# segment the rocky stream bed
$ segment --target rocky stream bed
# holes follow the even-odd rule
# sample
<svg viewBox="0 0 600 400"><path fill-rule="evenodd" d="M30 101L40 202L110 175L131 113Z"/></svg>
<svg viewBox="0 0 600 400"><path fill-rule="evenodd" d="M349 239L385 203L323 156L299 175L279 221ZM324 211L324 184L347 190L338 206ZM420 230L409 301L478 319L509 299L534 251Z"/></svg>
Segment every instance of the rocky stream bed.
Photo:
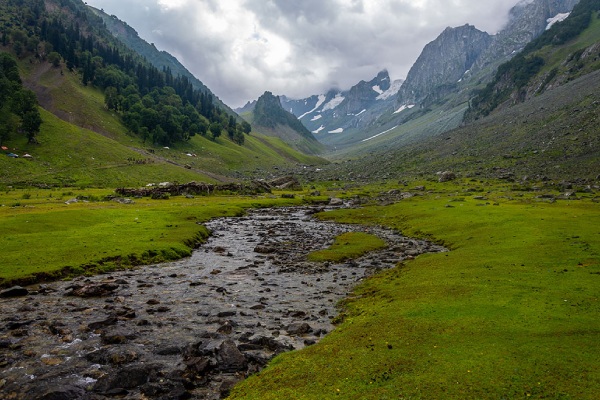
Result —
<svg viewBox="0 0 600 400"><path fill-rule="evenodd" d="M209 241L194 252L192 257L177 262L143 267L94 277L39 285L22 290L4 291L0 303L0 399L7 399L218 399L226 396L235 383L260 370L276 354L314 344L334 328L331 321L336 314L336 303L347 295L356 282L382 268L390 268L400 261L425 252L445 251L442 247L404 237L390 230L321 222L311 218L318 208L253 209L246 217L217 219L207 224L213 233ZM368 231L379 236L389 244L388 248L342 264L312 263L306 261L306 253L329 246L338 234L357 230Z"/></svg>

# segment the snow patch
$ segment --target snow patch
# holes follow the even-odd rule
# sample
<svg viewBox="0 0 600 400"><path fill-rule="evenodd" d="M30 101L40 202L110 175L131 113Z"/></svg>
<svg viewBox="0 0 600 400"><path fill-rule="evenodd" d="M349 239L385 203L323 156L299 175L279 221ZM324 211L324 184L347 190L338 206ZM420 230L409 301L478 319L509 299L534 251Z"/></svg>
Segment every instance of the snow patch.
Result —
<svg viewBox="0 0 600 400"><path fill-rule="evenodd" d="M556 17L548 18L547 20L548 26L547 24L546 30L548 30L556 23L564 21L570 14L571 13L560 13L555 16Z"/></svg>
<svg viewBox="0 0 600 400"><path fill-rule="evenodd" d="M379 85L376 85L371 88L380 95L382 95L384 92L380 87Z"/></svg>
<svg viewBox="0 0 600 400"><path fill-rule="evenodd" d="M343 133L344 129L342 128L338 128L338 129L330 131L327 132L331 134L336 134Z"/></svg>
<svg viewBox="0 0 600 400"><path fill-rule="evenodd" d="M323 107L322 111L332 110L339 106L345 99L339 92L338 94L326 104Z"/></svg>
<svg viewBox="0 0 600 400"><path fill-rule="evenodd" d="M317 134L321 132L321 131L325 129L325 128L322 124L319 128L314 131L312 131L313 134Z"/></svg>
<svg viewBox="0 0 600 400"><path fill-rule="evenodd" d="M321 114L314 116L311 120L311 122L316 121L322 118L322 115Z"/></svg>
<svg viewBox="0 0 600 400"><path fill-rule="evenodd" d="M397 128L400 125L397 125L385 131L371 137L363 140L361 141L364 142L374 139L391 131Z"/></svg>
<svg viewBox="0 0 600 400"><path fill-rule="evenodd" d="M345 115L349 116L359 116L367 111L368 110L364 109L357 114L349 113Z"/></svg>
<svg viewBox="0 0 600 400"><path fill-rule="evenodd" d="M298 119L301 119L306 116L314 112L323 104L326 99L326 96L324 95L319 95L318 98L318 100L314 108L313 109L298 117Z"/></svg>
<svg viewBox="0 0 600 400"><path fill-rule="evenodd" d="M407 109L411 109L416 106L414 105L402 105L398 110L393 113L396 114L397 114Z"/></svg>
<svg viewBox="0 0 600 400"><path fill-rule="evenodd" d="M403 83L403 80L397 80L393 81L389 89L381 94L375 99L380 100L386 100L396 95L399 91Z"/></svg>

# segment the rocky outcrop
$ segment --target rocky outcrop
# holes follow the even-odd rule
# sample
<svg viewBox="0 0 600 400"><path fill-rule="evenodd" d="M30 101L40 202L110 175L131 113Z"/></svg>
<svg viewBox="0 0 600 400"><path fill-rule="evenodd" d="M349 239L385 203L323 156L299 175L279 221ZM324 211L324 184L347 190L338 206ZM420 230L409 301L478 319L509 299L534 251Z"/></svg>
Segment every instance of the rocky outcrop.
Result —
<svg viewBox="0 0 600 400"><path fill-rule="evenodd" d="M491 44L481 55L477 60L474 65L471 72L475 74L482 70L488 68L492 73L502 63L510 59L530 42L543 33L548 25L548 19L553 17L561 13L569 13L580 0L534 0L532 1L522 1L510 10L508 23L498 34L494 35Z"/></svg>
<svg viewBox="0 0 600 400"><path fill-rule="evenodd" d="M165 198L169 196L178 195L209 195L218 192L232 192L240 194L251 194L270 193L271 187L266 183L262 181L254 181L247 184L238 184L234 183L219 185L210 184L201 182L191 182L184 184L175 184L167 182L154 186L143 188L119 188L115 191L118 195L128 197L151 197L157 199Z"/></svg>
<svg viewBox="0 0 600 400"><path fill-rule="evenodd" d="M490 45L492 38L488 33L479 30L471 25L466 25L456 28L447 28L433 41L426 45L421 54L409 72L405 81L398 94L398 103L404 105L418 105L425 104L450 92L455 89L457 84L471 68L480 56Z"/></svg>

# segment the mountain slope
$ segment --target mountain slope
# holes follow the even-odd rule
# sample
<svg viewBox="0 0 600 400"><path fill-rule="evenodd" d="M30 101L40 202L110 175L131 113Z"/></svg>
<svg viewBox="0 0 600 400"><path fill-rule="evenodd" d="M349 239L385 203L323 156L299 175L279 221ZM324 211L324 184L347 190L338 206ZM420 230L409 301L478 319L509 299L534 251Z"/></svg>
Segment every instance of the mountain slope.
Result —
<svg viewBox="0 0 600 400"><path fill-rule="evenodd" d="M530 39L539 35L548 24L548 19L556 17L557 13L569 12L577 0L525 0L511 10L511 20L501 32L492 36L469 25L457 28L448 28L433 41L426 46L419 58L410 71L398 94L396 104L392 107L382 111L376 120L354 135L338 136L336 146L342 150L337 156L345 157L385 148L401 146L436 135L459 126L463 119L463 114L468 108L468 103L474 89L483 87L491 79L496 68L508 58L512 57L527 44Z"/></svg>
<svg viewBox="0 0 600 400"><path fill-rule="evenodd" d="M319 141L330 146L337 146L341 143L353 142L364 138L362 132L374 123L379 116L386 111L391 111L395 103L395 97L402 84L402 80L392 81L387 71L383 70L375 77L369 81L362 81L345 91L333 89L324 94L316 95L303 99L292 99L281 95L281 101L283 108L294 114L308 130L315 134ZM252 102L245 107L253 107Z"/></svg>
<svg viewBox="0 0 600 400"><path fill-rule="evenodd" d="M419 57L409 72L405 81L398 94L398 104L403 105L417 105L424 107L443 96L456 90L458 85L484 51L488 48L492 41L492 37L470 25L466 25L456 28L447 28L433 41L426 45Z"/></svg>
<svg viewBox="0 0 600 400"><path fill-rule="evenodd" d="M497 109L525 101L543 92L600 68L600 22L598 15L600 4L599 0L581 0L566 19L555 24L541 36L527 45L523 51L510 61L500 66L493 80L482 90L477 93L464 119L470 121L485 116Z"/></svg>
<svg viewBox="0 0 600 400"><path fill-rule="evenodd" d="M129 48L147 59L149 62L160 70L170 70L176 76L183 76L187 78L193 86L196 89L211 96L215 104L224 109L230 114L238 118L237 114L226 105L207 87L181 64L176 58L167 52L159 50L153 45L140 38L137 32L125 22L120 20L114 15L110 16L101 10L88 6L95 14L102 18L108 30L119 40Z"/></svg>
<svg viewBox="0 0 600 400"><path fill-rule="evenodd" d="M600 121L600 71L595 71L512 107L500 110L471 124L433 136L402 142L401 146L387 145L376 149L368 155L351 159L346 156L343 163L339 162L323 167L319 173L309 174L306 179L339 179L363 182L388 179L394 181L419 177L437 180L437 172L450 170L463 177L507 179L512 181L543 180L578 182L582 185L600 185L598 178L598 166L600 162L600 139L597 134Z"/></svg>
<svg viewBox="0 0 600 400"><path fill-rule="evenodd" d="M61 31L65 20L71 21L62 35L53 36L53 49L64 51L65 56L52 57L47 51L50 47L44 36L35 36L36 28L30 31L33 36L25 41L39 41L37 46L29 48L21 41L27 34L7 36L5 44L0 43L0 50L18 55L19 67L24 85L34 91L44 112L38 144L27 143L24 135L14 135L2 144L12 152L21 156L27 153L34 157L28 160L8 158L1 152L2 185L57 185L106 186L141 185L155 181L227 181L242 178L256 169L267 170L276 166L296 164L321 164L324 160L299 153L277 140L254 133L245 136L244 146L240 146L225 135L212 135L241 125L214 106L206 108L213 120L208 120L177 94L177 88L167 85L170 76L175 86L185 83L146 64L141 56L128 50L110 34L82 2L71 0L53 1L24 0L0 3L0 31L9 24L12 30L25 32L36 20L46 27L46 34ZM142 111L147 116L161 118L156 123L169 122L174 129L187 120L177 110L186 110L198 118L189 128L194 124L211 124L210 134L190 135L167 146L155 143L152 136L135 134L130 127L133 120L127 120L122 102L139 102L131 76L118 68L118 63L123 61L138 67L147 84L154 80L163 86L151 90L144 98L144 104L162 106L161 112ZM129 86L112 86L115 102L110 105L105 84L96 83L112 79L123 79ZM82 49L92 49L98 55L91 58L90 51ZM34 16L32 20L20 20L25 16ZM14 12L18 2L21 12Z"/></svg>
<svg viewBox="0 0 600 400"><path fill-rule="evenodd" d="M249 118L256 131L272 136L280 138L294 148L308 154L316 154L323 151L323 147L295 116L283 108L279 97L274 95L270 92L265 92L256 102L252 108Z"/></svg>

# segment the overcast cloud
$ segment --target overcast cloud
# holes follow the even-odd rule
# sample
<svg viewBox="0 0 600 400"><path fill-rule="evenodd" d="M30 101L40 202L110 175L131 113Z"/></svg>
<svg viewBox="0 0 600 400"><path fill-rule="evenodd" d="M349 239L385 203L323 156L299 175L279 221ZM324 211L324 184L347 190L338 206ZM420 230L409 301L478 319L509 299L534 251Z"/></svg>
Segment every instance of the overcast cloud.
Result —
<svg viewBox="0 0 600 400"><path fill-rule="evenodd" d="M387 69L393 79L404 78L425 45L434 39L448 26L460 26L468 23L493 34L506 23L509 9L519 0L213 0L86 0L89 4L121 19L134 28L143 39L172 54L229 106L236 107L257 98L266 90L296 98L322 93L333 87L347 89L361 80L370 80L382 69Z"/></svg>

